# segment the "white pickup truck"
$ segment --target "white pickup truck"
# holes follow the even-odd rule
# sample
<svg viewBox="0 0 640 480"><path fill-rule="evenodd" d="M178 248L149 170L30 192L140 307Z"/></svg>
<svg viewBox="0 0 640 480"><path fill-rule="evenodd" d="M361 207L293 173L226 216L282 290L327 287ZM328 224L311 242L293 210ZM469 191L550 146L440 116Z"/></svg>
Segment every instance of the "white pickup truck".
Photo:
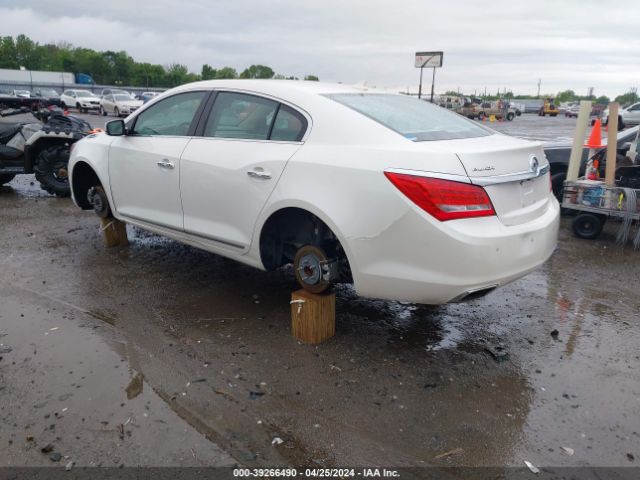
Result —
<svg viewBox="0 0 640 480"><path fill-rule="evenodd" d="M620 110L618 116L619 128L623 128L628 126L639 125L640 123L640 102L638 102ZM606 126L608 123L609 110L607 109L602 112L602 123Z"/></svg>

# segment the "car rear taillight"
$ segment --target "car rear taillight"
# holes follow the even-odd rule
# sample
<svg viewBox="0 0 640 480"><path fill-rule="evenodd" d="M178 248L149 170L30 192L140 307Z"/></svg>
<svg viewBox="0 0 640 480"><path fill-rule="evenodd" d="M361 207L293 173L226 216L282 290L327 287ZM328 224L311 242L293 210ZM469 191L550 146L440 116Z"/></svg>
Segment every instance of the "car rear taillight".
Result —
<svg viewBox="0 0 640 480"><path fill-rule="evenodd" d="M406 196L418 206L437 219L443 221L464 218L490 216L495 215L495 211L486 192L482 187L466 183L427 177L389 172L385 172L385 176Z"/></svg>

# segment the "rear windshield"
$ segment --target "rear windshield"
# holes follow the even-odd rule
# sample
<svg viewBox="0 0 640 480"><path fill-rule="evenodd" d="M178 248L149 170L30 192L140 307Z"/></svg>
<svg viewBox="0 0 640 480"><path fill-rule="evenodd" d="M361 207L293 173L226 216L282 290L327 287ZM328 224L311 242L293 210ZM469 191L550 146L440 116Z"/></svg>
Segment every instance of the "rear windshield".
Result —
<svg viewBox="0 0 640 480"><path fill-rule="evenodd" d="M328 97L372 119L414 141L427 141L457 139L477 137L492 135L494 132L475 123L457 114L416 98L401 95L385 94L350 93L348 94L329 94Z"/></svg>

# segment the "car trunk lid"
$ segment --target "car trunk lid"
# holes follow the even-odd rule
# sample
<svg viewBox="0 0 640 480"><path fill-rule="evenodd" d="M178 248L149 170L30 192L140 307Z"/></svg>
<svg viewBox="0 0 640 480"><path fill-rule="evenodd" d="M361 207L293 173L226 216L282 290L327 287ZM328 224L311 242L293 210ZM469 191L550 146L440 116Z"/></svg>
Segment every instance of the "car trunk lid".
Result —
<svg viewBox="0 0 640 480"><path fill-rule="evenodd" d="M456 154L472 183L483 187L487 192L499 219L506 225L518 225L532 220L543 214L551 200L548 162L541 144L499 134L494 135L458 140L438 141L437 145L423 146L431 150L447 150Z"/></svg>
<svg viewBox="0 0 640 480"><path fill-rule="evenodd" d="M530 221L543 214L551 200L550 193L549 167L541 144L499 135L479 138L472 150L470 145L457 149L456 153L464 167L472 183L483 186L487 192L500 219L506 225L516 225Z"/></svg>

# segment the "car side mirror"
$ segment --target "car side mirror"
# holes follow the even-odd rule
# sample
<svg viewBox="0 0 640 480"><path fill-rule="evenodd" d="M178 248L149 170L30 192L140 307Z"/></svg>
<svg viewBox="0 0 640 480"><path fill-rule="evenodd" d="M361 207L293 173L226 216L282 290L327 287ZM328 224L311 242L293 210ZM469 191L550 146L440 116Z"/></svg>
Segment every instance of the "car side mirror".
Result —
<svg viewBox="0 0 640 480"><path fill-rule="evenodd" d="M107 135L112 136L122 136L126 134L125 123L124 125L124 120L118 119L120 120L114 120L106 123L106 131Z"/></svg>

